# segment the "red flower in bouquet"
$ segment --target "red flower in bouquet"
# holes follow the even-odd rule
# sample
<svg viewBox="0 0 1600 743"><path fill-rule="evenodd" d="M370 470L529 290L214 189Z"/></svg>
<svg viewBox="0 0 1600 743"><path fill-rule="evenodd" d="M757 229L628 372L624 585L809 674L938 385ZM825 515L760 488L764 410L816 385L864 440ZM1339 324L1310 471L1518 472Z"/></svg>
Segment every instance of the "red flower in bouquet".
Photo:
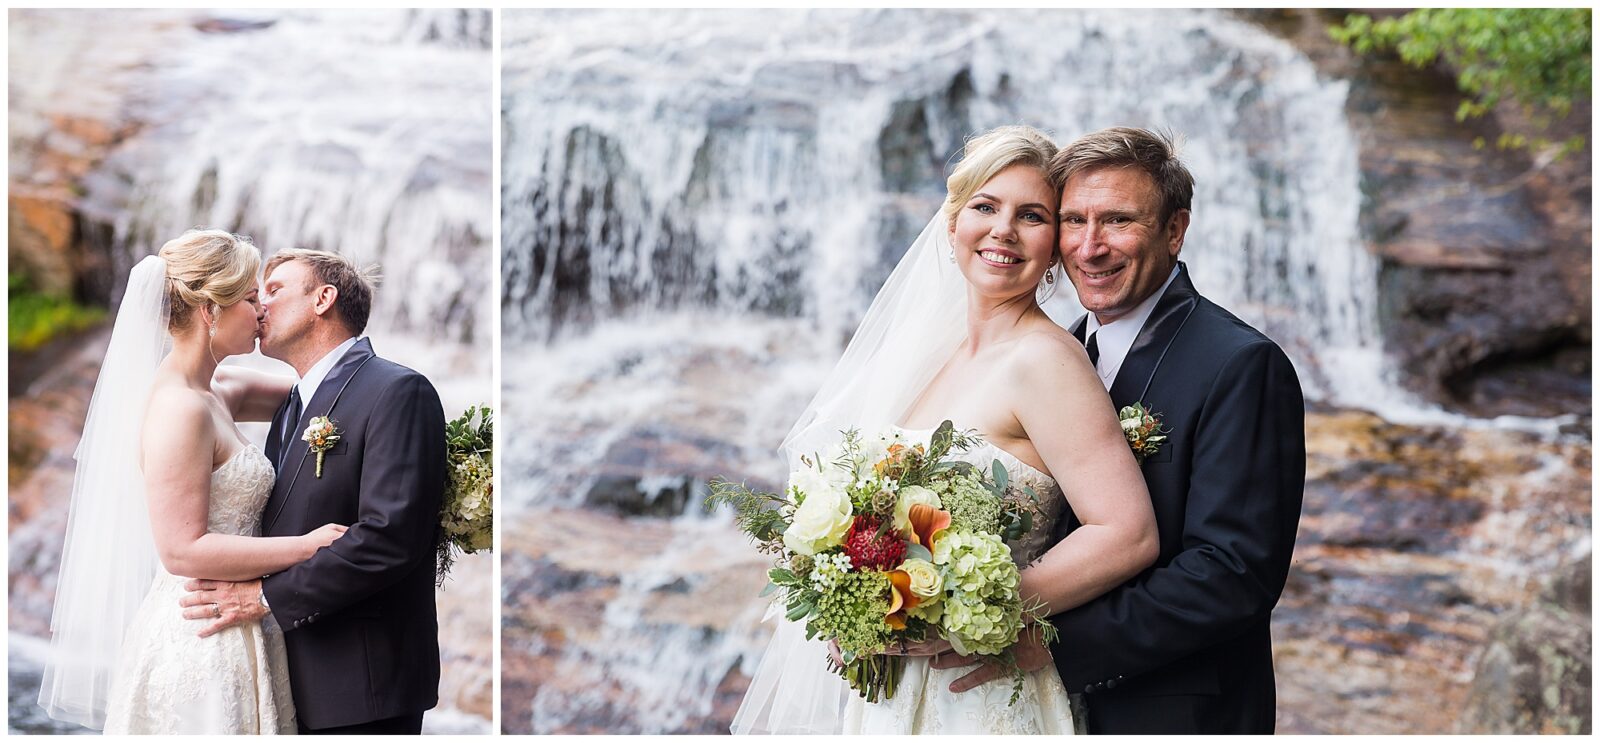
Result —
<svg viewBox="0 0 1600 743"><path fill-rule="evenodd" d="M844 552L850 557L852 566L856 571L875 570L888 570L898 566L905 557L906 545L893 530L884 530L880 521L872 515L860 515L855 518L846 534L843 546Z"/></svg>

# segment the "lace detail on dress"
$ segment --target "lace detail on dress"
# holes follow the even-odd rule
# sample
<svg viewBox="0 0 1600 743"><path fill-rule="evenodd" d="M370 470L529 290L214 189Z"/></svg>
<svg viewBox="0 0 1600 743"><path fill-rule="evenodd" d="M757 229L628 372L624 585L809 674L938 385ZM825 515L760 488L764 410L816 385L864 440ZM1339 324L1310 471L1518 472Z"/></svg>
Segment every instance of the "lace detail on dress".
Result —
<svg viewBox="0 0 1600 743"><path fill-rule="evenodd" d="M282 632L270 616L257 623L237 625L205 639L196 634L212 620L184 620L178 605L186 579L161 570L153 582L132 623L115 673L105 728L106 734L291 734L297 731ZM208 532L257 537L262 510L274 484L274 470L269 460L252 444L235 454L212 474Z"/></svg>
<svg viewBox="0 0 1600 743"><path fill-rule="evenodd" d="M894 698L871 705L852 693L845 708L845 733L897 734L1073 734L1074 724L1068 695L1053 665L1028 675L1016 705L1009 704L1013 688L1009 676L960 694L949 692L949 685L972 669L932 669L925 658L910 658ZM1009 543L1015 561L1022 567L1037 559L1049 548L1054 526L1064 512L1066 503L1055 480L1005 451L986 442L967 451L953 453L949 459L969 462L987 471L997 459L1006 468L1011 482L1031 486L1040 499L1041 513L1030 532ZM926 443L933 431L903 430L912 440Z"/></svg>

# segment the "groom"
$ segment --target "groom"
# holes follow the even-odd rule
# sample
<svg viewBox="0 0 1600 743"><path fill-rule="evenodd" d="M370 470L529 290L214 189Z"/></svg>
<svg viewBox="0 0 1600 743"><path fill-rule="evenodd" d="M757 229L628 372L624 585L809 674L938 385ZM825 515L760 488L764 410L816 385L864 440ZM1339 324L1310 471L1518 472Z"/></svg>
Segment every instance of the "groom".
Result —
<svg viewBox="0 0 1600 743"><path fill-rule="evenodd" d="M301 535L329 522L350 526L343 536L305 562L260 580L244 582L192 581L184 602L186 618L218 618L202 635L271 614L284 631L294 701L301 733L420 733L424 711L436 705L440 667L434 587L435 538L445 482L445 425L441 403L433 386L420 374L376 356L368 339L359 339L370 313L374 285L353 263L338 254L309 250L283 250L265 264L261 352L292 365L301 379L273 420L264 453L277 465L277 480L262 517L262 536ZM330 418L339 439L319 455L301 436L314 420Z"/></svg>
<svg viewBox="0 0 1600 743"><path fill-rule="evenodd" d="M1113 128L1086 135L1056 154L1051 173L1062 186L1059 246L1065 268L1087 313L1072 326L1118 409L1138 402L1160 417L1169 438L1141 465L1155 509L1161 548L1156 565L1129 582L1079 607L1051 617L1061 639L1046 653L1036 645L1018 648L1024 669L1037 670L1053 660L1069 692L1083 693L1090 733L1273 733L1276 707L1269 621L1286 580L1301 508L1305 474L1304 405L1295 369L1276 343L1199 294L1179 256L1189 222L1193 180L1166 139L1143 129ZM1000 675L987 666L956 682L960 691ZM960 666L955 658L939 657L935 665ZM1064 532L1077 524L1064 518Z"/></svg>

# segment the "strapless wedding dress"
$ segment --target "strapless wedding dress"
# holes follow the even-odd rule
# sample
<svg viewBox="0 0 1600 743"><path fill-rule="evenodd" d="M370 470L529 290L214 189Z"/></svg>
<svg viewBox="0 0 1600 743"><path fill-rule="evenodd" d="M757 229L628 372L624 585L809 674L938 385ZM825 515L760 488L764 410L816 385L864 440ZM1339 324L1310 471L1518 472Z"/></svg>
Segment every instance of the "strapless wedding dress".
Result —
<svg viewBox="0 0 1600 743"><path fill-rule="evenodd" d="M1017 704L1009 704L1013 689L1011 677L1004 677L963 693L950 692L950 684L973 669L933 669L925 657L907 658L904 675L893 698L871 704L852 693L845 709L844 732L855 734L1074 734L1074 719L1067 692L1053 665L1027 675ZM1029 533L1008 544L1019 567L1025 567L1050 548L1053 528L1066 506L1060 490L1053 478L986 442L965 452L954 452L948 459L971 462L987 473L998 459L1014 484L1031 486L1040 498L1042 510ZM927 442L933 431L902 430L913 441Z"/></svg>
<svg viewBox="0 0 1600 743"><path fill-rule="evenodd" d="M297 731L282 632L272 618L233 626L204 639L196 634L212 620L183 619L179 603L187 579L159 570L129 628L112 684L105 728L106 734L291 734ZM208 532L257 537L262 511L275 481L274 467L259 449L250 444L212 473Z"/></svg>

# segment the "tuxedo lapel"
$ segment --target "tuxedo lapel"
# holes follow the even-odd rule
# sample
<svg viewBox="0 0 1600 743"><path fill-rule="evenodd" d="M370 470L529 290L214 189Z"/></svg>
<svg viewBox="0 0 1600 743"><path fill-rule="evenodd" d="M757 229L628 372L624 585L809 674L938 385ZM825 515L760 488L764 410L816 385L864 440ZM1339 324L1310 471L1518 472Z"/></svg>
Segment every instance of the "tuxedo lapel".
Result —
<svg viewBox="0 0 1600 743"><path fill-rule="evenodd" d="M330 416L346 388L356 377L361 368L375 356L369 340L364 338L357 341L346 353L318 387L315 395L305 406L300 420L295 422L292 431L303 431L309 421L317 417ZM265 520L264 534L273 527L292 494L307 457L311 455L309 444L297 435L293 435L287 451L283 453L285 465L282 472L291 472L288 484L278 491L275 504L269 504L271 511Z"/></svg>
<svg viewBox="0 0 1600 743"><path fill-rule="evenodd" d="M1086 344L1085 329L1088 315L1086 313L1078 318L1069 328L1069 332L1082 344Z"/></svg>
<svg viewBox="0 0 1600 743"><path fill-rule="evenodd" d="M1120 408L1143 400L1149 389L1150 382L1172 343L1198 304L1198 296L1189 277L1186 265L1179 262L1179 276L1174 278L1140 331L1123 362L1109 392L1114 405ZM1085 321L1080 319L1078 328Z"/></svg>

